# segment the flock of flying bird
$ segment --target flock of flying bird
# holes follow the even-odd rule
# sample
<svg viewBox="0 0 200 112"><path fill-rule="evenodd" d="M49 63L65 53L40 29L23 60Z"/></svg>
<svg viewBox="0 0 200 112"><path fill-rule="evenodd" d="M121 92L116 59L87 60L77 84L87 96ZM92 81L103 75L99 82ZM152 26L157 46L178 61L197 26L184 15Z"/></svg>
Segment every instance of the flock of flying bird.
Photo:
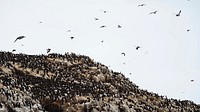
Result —
<svg viewBox="0 0 200 112"><path fill-rule="evenodd" d="M25 36L20 36L16 38L14 42L14 43L18 40L20 40L26 38ZM52 50L49 48L46 49L47 53L48 53ZM103 25L101 26L99 27L101 28L105 28L108 26ZM134 49L139 50L139 48L142 48L140 46L136 46L136 48ZM122 26L121 25L117 25L117 28L122 28ZM103 10L99 10L103 12L103 13L107 13L107 11ZM70 39L72 40L76 37L71 36ZM94 18L95 21L96 19L96 21L100 19L98 18ZM142 4L138 6L143 6L147 4ZM12 52L15 52L16 50L17 49L13 49ZM71 30L67 30L67 32L71 32ZM101 42L103 43L105 41L102 40ZM125 53L121 53L124 55L125 57ZM38 23L43 23L41 21ZM156 12L157 12L157 11L156 10Z"/></svg>
<svg viewBox="0 0 200 112"><path fill-rule="evenodd" d="M22 39L27 38L24 36L20 36L16 38L14 42L15 42ZM158 10L156 10L154 11L149 13L149 15L156 14L157 14ZM176 14L175 14L178 18L180 16L182 11L181 10ZM135 50L139 50L141 47L142 46L135 46ZM138 7L142 7L147 5L145 4L142 4L138 5ZM52 50L49 48L47 48L46 51L48 53ZM99 27L101 28L105 28L108 26L103 25L101 26ZM106 13L108 12L105 10L100 10L101 12ZM121 25L117 25L117 28L122 28L122 26ZM123 51L121 54L121 55L125 56L126 55ZM76 37L71 36L70 39L72 40ZM94 18L95 21L99 20L99 18ZM15 52L16 50L17 49L13 49L12 52ZM71 32L71 30L67 30L67 32ZM186 31L188 32L191 30L189 29ZM102 40L101 42L103 43L105 41ZM191 82L194 82L194 80L191 80ZM41 23L43 22L38 22Z"/></svg>

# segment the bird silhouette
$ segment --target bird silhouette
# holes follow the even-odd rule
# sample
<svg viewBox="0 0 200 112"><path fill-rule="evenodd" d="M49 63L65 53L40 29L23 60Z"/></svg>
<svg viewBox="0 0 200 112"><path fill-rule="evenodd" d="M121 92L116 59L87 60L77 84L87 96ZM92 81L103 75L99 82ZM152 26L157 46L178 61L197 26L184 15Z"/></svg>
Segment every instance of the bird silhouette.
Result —
<svg viewBox="0 0 200 112"><path fill-rule="evenodd" d="M157 11L151 12L148 14L155 14L159 11L155 10Z"/></svg>
<svg viewBox="0 0 200 112"><path fill-rule="evenodd" d="M118 25L118 28L122 28L122 26L120 25Z"/></svg>
<svg viewBox="0 0 200 112"><path fill-rule="evenodd" d="M194 80L191 80L191 82L194 82Z"/></svg>
<svg viewBox="0 0 200 112"><path fill-rule="evenodd" d="M101 42L103 43L105 41L102 40Z"/></svg>
<svg viewBox="0 0 200 112"><path fill-rule="evenodd" d="M99 20L99 18L94 18L95 20Z"/></svg>
<svg viewBox="0 0 200 112"><path fill-rule="evenodd" d="M137 6L139 7L147 5L145 4L141 4L139 5Z"/></svg>
<svg viewBox="0 0 200 112"><path fill-rule="evenodd" d="M139 46L136 46L136 50L140 50L138 49L142 47Z"/></svg>
<svg viewBox="0 0 200 112"><path fill-rule="evenodd" d="M69 37L72 39L70 40L74 39L74 37Z"/></svg>
<svg viewBox="0 0 200 112"><path fill-rule="evenodd" d="M71 32L71 30L67 30L67 32Z"/></svg>
<svg viewBox="0 0 200 112"><path fill-rule="evenodd" d="M108 12L104 10L99 10L102 11L104 13Z"/></svg>
<svg viewBox="0 0 200 112"><path fill-rule="evenodd" d="M19 38L18 36L14 42L18 41L16 40L20 40L26 37L24 36L19 36Z"/></svg>
<svg viewBox="0 0 200 112"><path fill-rule="evenodd" d="M12 52L15 52L16 50L17 49L13 49Z"/></svg>
<svg viewBox="0 0 200 112"><path fill-rule="evenodd" d="M49 47L47 50L47 52L48 54L51 50Z"/></svg>
<svg viewBox="0 0 200 112"><path fill-rule="evenodd" d="M104 25L99 28L106 28L106 26Z"/></svg>
<svg viewBox="0 0 200 112"><path fill-rule="evenodd" d="M125 56L125 53L124 52L120 53Z"/></svg>
<svg viewBox="0 0 200 112"><path fill-rule="evenodd" d="M186 31L189 32L191 30L189 29Z"/></svg>
<svg viewBox="0 0 200 112"><path fill-rule="evenodd" d="M179 17L181 13L181 9L178 14L175 15L178 17Z"/></svg>

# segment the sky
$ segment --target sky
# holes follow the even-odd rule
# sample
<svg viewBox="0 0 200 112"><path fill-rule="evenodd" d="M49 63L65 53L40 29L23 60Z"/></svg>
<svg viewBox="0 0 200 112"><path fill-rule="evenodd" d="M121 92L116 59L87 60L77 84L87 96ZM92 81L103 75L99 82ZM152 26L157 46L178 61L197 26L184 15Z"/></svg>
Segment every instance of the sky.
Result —
<svg viewBox="0 0 200 112"><path fill-rule="evenodd" d="M86 55L98 62L104 64L114 71L121 72L133 82L141 88L170 98L174 98L184 100L191 100L200 105L200 30L200 0L141 0L50 0L0 0L0 51L11 51L16 48L15 53L38 54L47 54L46 49L51 47L51 53L59 53L63 54L67 52L72 52L77 54ZM20 36L25 36L26 38L18 40L14 44L14 40ZM155 11L158 12L155 14L148 14ZM180 16L176 16L181 9ZM145 4L144 6L138 7L141 4ZM136 50L137 46L142 47ZM119 24L122 28L117 28ZM99 28L102 26L107 26L103 28ZM125 56L120 53L124 52ZM98 21L94 19L98 17ZM69 38L74 36L74 39Z"/></svg>

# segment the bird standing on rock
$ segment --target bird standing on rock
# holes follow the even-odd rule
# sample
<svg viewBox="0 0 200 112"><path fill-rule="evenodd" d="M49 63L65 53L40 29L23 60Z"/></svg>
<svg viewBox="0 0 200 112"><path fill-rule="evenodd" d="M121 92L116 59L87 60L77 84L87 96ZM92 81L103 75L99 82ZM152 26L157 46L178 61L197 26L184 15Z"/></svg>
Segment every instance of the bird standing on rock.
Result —
<svg viewBox="0 0 200 112"><path fill-rule="evenodd" d="M16 40L20 40L26 37L24 36L19 36L19 38L18 36L14 42L18 41Z"/></svg>

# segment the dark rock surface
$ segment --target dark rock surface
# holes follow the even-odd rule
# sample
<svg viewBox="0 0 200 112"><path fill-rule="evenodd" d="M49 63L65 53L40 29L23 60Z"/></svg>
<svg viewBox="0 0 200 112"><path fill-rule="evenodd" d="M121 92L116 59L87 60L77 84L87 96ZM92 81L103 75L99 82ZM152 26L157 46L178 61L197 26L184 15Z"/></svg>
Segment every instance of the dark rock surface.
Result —
<svg viewBox="0 0 200 112"><path fill-rule="evenodd" d="M148 91L139 89L139 88L121 73L116 72L109 70L107 66L97 62L86 56L81 55L77 55L73 53L67 53L63 55L59 54L38 55L15 54L8 52L0 52L0 112L41 112L45 111L54 112L154 112L169 112L167 111L176 112L200 112L200 106L190 101L186 100L182 101L174 99L170 99Z"/></svg>

